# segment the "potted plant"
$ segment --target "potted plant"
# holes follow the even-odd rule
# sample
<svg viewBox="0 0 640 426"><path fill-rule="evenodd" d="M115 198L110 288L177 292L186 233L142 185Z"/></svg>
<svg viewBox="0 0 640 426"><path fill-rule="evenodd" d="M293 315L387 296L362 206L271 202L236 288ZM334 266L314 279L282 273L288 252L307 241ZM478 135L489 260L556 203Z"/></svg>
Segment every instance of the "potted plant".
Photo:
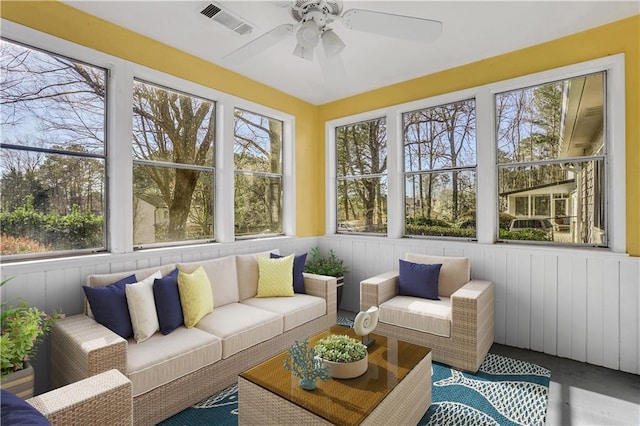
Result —
<svg viewBox="0 0 640 426"><path fill-rule="evenodd" d="M306 390L314 390L316 387L315 379L318 378L325 381L331 377L327 374L327 368L322 365L322 360L316 356L315 349L308 346L308 340L306 339L302 342L295 341L288 351L288 355L284 361L284 365L287 370L291 371L295 376L300 378L299 383L300 387Z"/></svg>
<svg viewBox="0 0 640 426"><path fill-rule="evenodd" d="M338 257L332 249L329 252L327 257L323 256L318 247L314 247L310 252L306 260L304 268L304 272L335 277L337 278L337 306L340 307L343 292L344 274L349 271L348 267L344 265L343 260Z"/></svg>
<svg viewBox="0 0 640 426"><path fill-rule="evenodd" d="M64 316L62 313L55 313L52 317L36 307L30 306L26 301L22 301L16 307L6 302L1 303L0 316L0 376L2 380L2 388L10 391L21 397L26 398L33 396L33 382L34 378L33 369L29 362L35 355L37 347L56 320ZM14 277L10 277L0 282L0 287L4 285ZM19 382L27 382L31 385L20 385Z"/></svg>
<svg viewBox="0 0 640 426"><path fill-rule="evenodd" d="M361 342L353 338L346 335L330 335L319 340L315 346L315 351L322 360L324 365L328 368L328 374L334 378L352 378L360 376L366 372L368 365L368 356L367 347Z"/></svg>

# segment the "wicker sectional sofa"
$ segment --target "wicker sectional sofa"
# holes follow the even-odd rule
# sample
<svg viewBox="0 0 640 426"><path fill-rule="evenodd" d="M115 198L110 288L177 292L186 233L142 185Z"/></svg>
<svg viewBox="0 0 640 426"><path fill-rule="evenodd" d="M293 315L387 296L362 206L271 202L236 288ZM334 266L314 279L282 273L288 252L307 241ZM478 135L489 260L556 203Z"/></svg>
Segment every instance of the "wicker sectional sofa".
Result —
<svg viewBox="0 0 640 426"><path fill-rule="evenodd" d="M433 300L410 296L398 295L399 285L399 271L390 271L362 281L360 285L360 310L365 311L372 306L379 306L379 322L374 332L431 348L433 360L463 370L476 372L483 361L494 340L494 282L470 279L470 259L462 257L446 257L407 253L405 257L406 261L422 264L442 264L439 276L438 296L441 300Z"/></svg>
<svg viewBox="0 0 640 426"><path fill-rule="evenodd" d="M56 323L51 333L51 382L54 387L66 385L111 369L119 369L133 384L133 423L137 425L155 424L236 382L238 374L288 348L293 342L321 332L336 323L336 278L304 273L305 294L296 294L292 297L278 297L256 298L259 270L256 256L268 257L270 252L230 256L190 263L175 264L135 271L87 276L87 285L93 287L105 286L134 273L139 281L159 270L164 277L176 268L187 273L202 265L211 283L215 308L192 328L180 327L166 336L158 332L139 344L133 338L124 339L93 319L88 305L85 314L70 316Z"/></svg>

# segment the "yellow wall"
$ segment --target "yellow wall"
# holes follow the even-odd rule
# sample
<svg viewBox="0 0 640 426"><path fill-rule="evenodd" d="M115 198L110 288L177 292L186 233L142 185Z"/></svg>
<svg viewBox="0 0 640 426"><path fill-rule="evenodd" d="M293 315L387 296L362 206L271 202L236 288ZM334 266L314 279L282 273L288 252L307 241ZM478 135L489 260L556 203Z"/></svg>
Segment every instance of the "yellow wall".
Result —
<svg viewBox="0 0 640 426"><path fill-rule="evenodd" d="M322 147L325 139L324 125L326 121L367 111L456 91L589 60L613 54L625 53L626 93L626 146L627 252L634 256L640 256L640 221L638 217L640 210L640 14L636 16L538 45L425 76L319 106L318 122L320 126L318 133L318 145ZM323 197L325 180L321 180L318 193ZM318 149L319 158L324 159L324 150Z"/></svg>
<svg viewBox="0 0 640 426"><path fill-rule="evenodd" d="M156 41L80 11L57 1L1 1L0 14L3 18L111 55L118 57L258 103L294 115L296 122L295 134L296 148L296 219L298 236L311 236L319 234L318 224L321 220L318 216L316 189L319 174L324 170L315 153L317 121L317 107L294 97Z"/></svg>
<svg viewBox="0 0 640 426"><path fill-rule="evenodd" d="M640 100L640 15L542 44L429 75L316 107L291 96L153 40L89 15L57 1L1 1L0 15L4 18L88 47L119 57L234 95L286 112L296 117L296 219L298 236L324 235L325 212L324 123L329 120L362 112L546 70L622 52L626 55L626 81L627 251L634 256L640 256L640 221L636 219L640 208Z"/></svg>

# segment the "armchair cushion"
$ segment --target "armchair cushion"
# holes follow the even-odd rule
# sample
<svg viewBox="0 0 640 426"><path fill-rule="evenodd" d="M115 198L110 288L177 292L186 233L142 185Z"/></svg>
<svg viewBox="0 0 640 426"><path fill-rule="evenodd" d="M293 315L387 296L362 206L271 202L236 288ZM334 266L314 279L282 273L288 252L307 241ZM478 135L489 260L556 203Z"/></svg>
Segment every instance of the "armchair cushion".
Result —
<svg viewBox="0 0 640 426"><path fill-rule="evenodd" d="M416 263L429 264L442 264L439 277L438 292L440 296L449 297L466 283L470 281L470 262L468 257L446 257L407 253L404 260Z"/></svg>
<svg viewBox="0 0 640 426"><path fill-rule="evenodd" d="M399 259L399 282L398 295L410 296L438 300L438 282L441 264L422 264L406 261Z"/></svg>
<svg viewBox="0 0 640 426"><path fill-rule="evenodd" d="M30 425L34 426L45 425L50 425L49 421L35 408L24 400L10 392L3 389L0 391L1 395L1 415L0 422L3 426L18 425Z"/></svg>
<svg viewBox="0 0 640 426"><path fill-rule="evenodd" d="M379 322L390 324L397 326L432 334L437 336L450 337L451 333L452 310L451 299L443 297L439 300L435 300L406 296L397 296L383 303L379 307Z"/></svg>

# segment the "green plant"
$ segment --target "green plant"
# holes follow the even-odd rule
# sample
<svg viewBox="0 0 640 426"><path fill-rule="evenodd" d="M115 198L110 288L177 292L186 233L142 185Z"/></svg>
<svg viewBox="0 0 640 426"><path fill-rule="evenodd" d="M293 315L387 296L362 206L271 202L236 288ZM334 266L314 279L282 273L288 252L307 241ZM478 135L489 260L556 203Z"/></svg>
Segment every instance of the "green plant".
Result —
<svg viewBox="0 0 640 426"><path fill-rule="evenodd" d="M315 350L318 356L325 360L336 362L353 362L363 359L367 354L367 347L359 341L346 335L330 335L319 340L315 346Z"/></svg>
<svg viewBox="0 0 640 426"><path fill-rule="evenodd" d="M348 267L342 263L344 261L337 257L334 251L330 249L328 257L324 257L321 253L319 248L315 247L310 252L305 263L304 272L327 276L338 277L344 276L345 273L349 271Z"/></svg>
<svg viewBox="0 0 640 426"><path fill-rule="evenodd" d="M0 324L0 377L24 368L24 364L35 356L37 345L50 329L57 319L64 317L64 314L58 312L51 316L35 307L30 307L27 302L23 301L16 307L5 302L1 304ZM14 277L10 277L0 282L0 287L4 285Z"/></svg>
<svg viewBox="0 0 640 426"><path fill-rule="evenodd" d="M302 379L312 379L319 378L322 380L326 380L331 377L328 374L328 369L323 366L321 359L317 357L314 348L310 348L308 345L308 340L306 339L301 342L296 341L288 350L289 354L284 361L285 368L293 373L295 377L299 377Z"/></svg>

